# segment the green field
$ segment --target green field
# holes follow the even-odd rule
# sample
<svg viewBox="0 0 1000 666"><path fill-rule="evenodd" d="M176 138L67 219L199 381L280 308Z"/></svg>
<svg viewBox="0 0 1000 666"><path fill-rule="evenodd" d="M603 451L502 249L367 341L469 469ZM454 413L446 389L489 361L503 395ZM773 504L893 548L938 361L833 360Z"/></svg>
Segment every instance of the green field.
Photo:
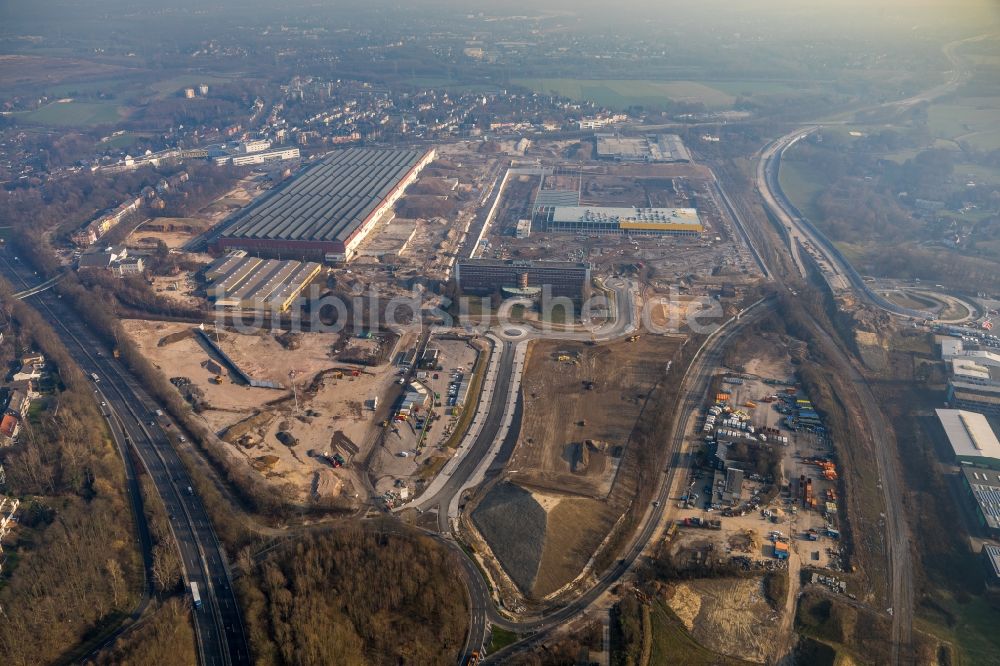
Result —
<svg viewBox="0 0 1000 666"><path fill-rule="evenodd" d="M792 83L783 81L751 80L717 81L713 80L705 83L713 88L734 96L761 95L767 95L798 94L816 85L812 82L806 82Z"/></svg>
<svg viewBox="0 0 1000 666"><path fill-rule="evenodd" d="M829 184L828 180L819 169L807 161L796 159L793 146L782 160L779 175L779 182L782 190L800 211L813 222L820 222L820 217L814 202Z"/></svg>
<svg viewBox="0 0 1000 666"><path fill-rule="evenodd" d="M993 97L975 98L960 98L958 101L944 104L932 104L928 109L928 126L934 136L952 139L966 137L971 140L967 135L982 133L989 139L996 141L1000 139L990 136L999 134L998 125L1000 121L1000 98ZM977 137L974 143L979 147L984 147Z"/></svg>
<svg viewBox="0 0 1000 666"><path fill-rule="evenodd" d="M582 101L592 101L603 106L621 109L637 105L652 107L661 106L670 101L700 102L711 108L729 108L735 100L735 96L718 87L690 81L667 81L557 78L514 79L513 83L544 93L555 91L558 95Z"/></svg>
<svg viewBox="0 0 1000 666"><path fill-rule="evenodd" d="M33 111L21 112L14 114L19 118L30 123L55 126L90 126L116 122L122 119L118 104L111 102L70 102L64 103L54 102Z"/></svg>
<svg viewBox="0 0 1000 666"><path fill-rule="evenodd" d="M491 631L491 638L490 643L487 649L487 653L491 654L517 641L519 636L514 632L498 627L493 627Z"/></svg>
<svg viewBox="0 0 1000 666"><path fill-rule="evenodd" d="M951 615L951 623L940 617L919 618L919 624L921 629L952 643L961 653L962 659L960 663L972 666L996 664L996 656L1000 651L1000 634L995 630L1000 617L1000 613L981 597L970 597L962 604L949 594L943 599L939 599Z"/></svg>
<svg viewBox="0 0 1000 666"><path fill-rule="evenodd" d="M174 94L183 88L188 87L195 87L200 84L204 83L209 85L209 92L211 95L211 85L216 84L228 83L230 79L212 75L200 74L182 74L157 81L149 86L160 98L169 96Z"/></svg>

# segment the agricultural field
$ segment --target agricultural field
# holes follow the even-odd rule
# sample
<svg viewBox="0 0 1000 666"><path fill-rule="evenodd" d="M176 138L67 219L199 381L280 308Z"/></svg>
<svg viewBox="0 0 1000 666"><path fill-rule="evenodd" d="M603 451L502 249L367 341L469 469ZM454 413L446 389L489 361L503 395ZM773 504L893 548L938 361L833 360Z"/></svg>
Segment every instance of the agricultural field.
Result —
<svg viewBox="0 0 1000 666"><path fill-rule="evenodd" d="M693 103L702 103L711 108L729 108L735 100L735 95L715 86L692 81L666 81L597 79L593 80L569 78L545 78L541 79L518 79L513 82L545 94L552 91L569 98L592 101L601 105L622 109L637 105L655 107L671 101Z"/></svg>
<svg viewBox="0 0 1000 666"><path fill-rule="evenodd" d="M114 102L100 102L56 101L35 110L13 114L18 118L30 123L53 126L91 126L114 123L122 119L125 110Z"/></svg>
<svg viewBox="0 0 1000 666"><path fill-rule="evenodd" d="M935 137L969 142L981 150L989 150L1000 148L1000 131L997 127L997 109L1000 104L1000 98L992 97L962 97L945 103L931 104L928 109L928 126Z"/></svg>
<svg viewBox="0 0 1000 666"><path fill-rule="evenodd" d="M107 76L115 74L135 71L120 66L96 63L81 59L9 54L0 56L0 90L25 85L42 85L60 82L65 80Z"/></svg>

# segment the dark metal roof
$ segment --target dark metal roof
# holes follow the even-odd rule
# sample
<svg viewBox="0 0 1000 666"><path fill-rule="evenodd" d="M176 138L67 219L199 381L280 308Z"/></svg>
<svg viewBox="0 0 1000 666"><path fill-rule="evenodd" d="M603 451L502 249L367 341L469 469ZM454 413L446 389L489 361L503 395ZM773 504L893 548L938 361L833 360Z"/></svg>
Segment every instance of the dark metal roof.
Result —
<svg viewBox="0 0 1000 666"><path fill-rule="evenodd" d="M286 240L329 241L345 241L385 199L424 155L425 151L352 148L334 152L280 188L264 195L241 213L222 234L223 237Z"/></svg>

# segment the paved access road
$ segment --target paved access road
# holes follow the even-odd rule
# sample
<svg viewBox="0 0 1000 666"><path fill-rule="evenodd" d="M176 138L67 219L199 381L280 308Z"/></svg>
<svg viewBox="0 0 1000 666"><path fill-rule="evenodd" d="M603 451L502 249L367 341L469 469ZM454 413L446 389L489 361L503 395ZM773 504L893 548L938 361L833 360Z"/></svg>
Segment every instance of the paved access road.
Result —
<svg viewBox="0 0 1000 666"><path fill-rule="evenodd" d="M495 440L503 420L504 409L508 399L509 386L512 380L512 371L514 355L514 344L508 340L498 343L492 353L500 354L499 366L496 382L489 398L490 402L488 412L478 435L441 489L431 497L424 499L419 499L413 504L406 506L424 511L437 510L439 532L450 533L448 510L452 500L475 470Z"/></svg>
<svg viewBox="0 0 1000 666"><path fill-rule="evenodd" d="M679 391L679 402L674 421L666 438L668 453L666 467L660 472L656 494L623 556L586 592L565 606L541 618L520 622L512 622L499 614L479 573L471 563L465 568L471 567L476 576L469 578L474 613L484 607L490 624L531 636L488 656L484 663L502 663L511 653L531 646L545 639L549 631L582 613L627 573L646 548L661 523L668 506L669 493L678 470L688 468L687 461L681 459L683 443L691 417L700 407L715 370L721 362L727 345L744 327L770 311L771 302L763 301L750 308L738 319L731 320L723 329L706 341L686 373ZM473 625L477 626L481 621L473 617Z"/></svg>
<svg viewBox="0 0 1000 666"><path fill-rule="evenodd" d="M251 663L244 627L231 582L227 561L200 498L188 490L192 485L187 472L155 413L158 405L131 373L116 359L74 310L52 291L45 291L24 299L49 321L85 373L95 374L100 378L95 387L99 388L122 437L134 450L163 500L180 553L187 580L198 583L204 607L194 611L201 664L208 666L225 666ZM9 250L0 250L0 272L17 287L29 289L40 283L32 271L14 259Z"/></svg>

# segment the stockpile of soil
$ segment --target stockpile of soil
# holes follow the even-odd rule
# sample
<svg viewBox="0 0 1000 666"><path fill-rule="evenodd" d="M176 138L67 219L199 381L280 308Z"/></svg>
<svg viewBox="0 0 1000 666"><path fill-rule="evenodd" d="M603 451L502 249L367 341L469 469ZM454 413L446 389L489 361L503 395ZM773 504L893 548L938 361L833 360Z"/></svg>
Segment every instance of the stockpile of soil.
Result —
<svg viewBox="0 0 1000 666"><path fill-rule="evenodd" d="M511 483L501 483L494 487L484 498L472 514L472 520L507 573L523 592L529 593L533 588L544 549L547 518L546 512L527 490Z"/></svg>

